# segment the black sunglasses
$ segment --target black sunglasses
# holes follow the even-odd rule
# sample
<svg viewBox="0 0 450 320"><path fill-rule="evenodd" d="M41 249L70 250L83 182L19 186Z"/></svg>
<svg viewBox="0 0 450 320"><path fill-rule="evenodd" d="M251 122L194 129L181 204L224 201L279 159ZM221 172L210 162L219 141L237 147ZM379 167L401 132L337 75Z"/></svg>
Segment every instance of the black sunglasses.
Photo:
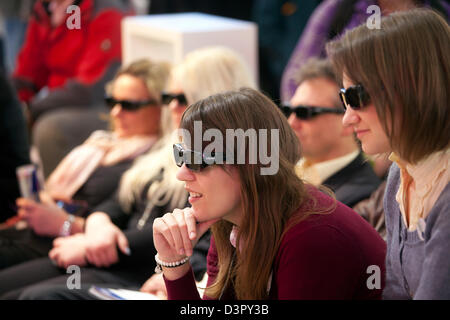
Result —
<svg viewBox="0 0 450 320"><path fill-rule="evenodd" d="M176 165L181 168L184 163L188 169L198 172L204 169L209 166L216 164L224 164L224 157L219 157L213 151L210 156L205 155L200 152L186 149L180 144L173 144L173 151Z"/></svg>
<svg viewBox="0 0 450 320"><path fill-rule="evenodd" d="M354 85L356 86L351 86L346 89L342 88L339 93L340 98L343 104L345 111L349 106L354 110L360 110L370 102L370 97L368 93L367 93L362 85Z"/></svg>
<svg viewBox="0 0 450 320"><path fill-rule="evenodd" d="M172 94L164 92L161 96L162 102L162 103L166 105L170 104L172 100L176 99L180 105L187 105L187 100L184 94Z"/></svg>
<svg viewBox="0 0 450 320"><path fill-rule="evenodd" d="M296 117L303 120L307 120L321 114L331 113L334 114L343 114L345 111L339 108L315 107L317 106L302 106L304 105L292 107L288 104L282 104L279 108L288 119L292 113L295 113Z"/></svg>
<svg viewBox="0 0 450 320"><path fill-rule="evenodd" d="M142 101L140 101L118 100L110 96L105 96L105 101L108 107L111 109L117 104L121 105L122 109L129 111L135 111L145 106L154 105L158 105L158 101L157 101L153 99Z"/></svg>

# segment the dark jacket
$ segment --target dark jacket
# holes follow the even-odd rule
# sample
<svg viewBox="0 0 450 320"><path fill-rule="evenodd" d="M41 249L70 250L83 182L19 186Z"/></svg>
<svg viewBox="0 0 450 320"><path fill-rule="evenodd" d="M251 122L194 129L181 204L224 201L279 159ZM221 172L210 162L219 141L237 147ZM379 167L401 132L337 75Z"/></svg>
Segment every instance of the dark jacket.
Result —
<svg viewBox="0 0 450 320"><path fill-rule="evenodd" d="M376 175L368 161L364 159L361 152L351 163L324 181L323 185L332 189L336 196L336 199L350 207L352 207L361 200L371 197L370 196L377 188L381 182L380 178Z"/></svg>
<svg viewBox="0 0 450 320"><path fill-rule="evenodd" d="M379 186L376 191L374 191L370 197L361 201L352 208L359 214L367 221L371 224L384 240L386 240L386 233L385 218L383 204L383 199L386 187L386 181L383 181Z"/></svg>

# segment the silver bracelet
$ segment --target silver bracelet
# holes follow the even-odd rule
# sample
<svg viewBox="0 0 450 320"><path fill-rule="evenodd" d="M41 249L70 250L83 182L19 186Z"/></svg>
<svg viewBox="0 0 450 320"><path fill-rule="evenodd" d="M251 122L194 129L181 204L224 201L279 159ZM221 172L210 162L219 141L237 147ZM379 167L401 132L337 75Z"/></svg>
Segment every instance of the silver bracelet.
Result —
<svg viewBox="0 0 450 320"><path fill-rule="evenodd" d="M66 237L70 235L71 233L72 225L75 220L75 216L71 214L68 214L68 218L67 219L63 224L60 231L60 236L62 237Z"/></svg>
<svg viewBox="0 0 450 320"><path fill-rule="evenodd" d="M156 274L162 273L162 267L171 268L175 268L182 265L186 264L189 260L189 258L188 256L184 258L181 260L173 262L165 262L159 259L158 253L157 255L156 253L155 258L156 263L155 272Z"/></svg>

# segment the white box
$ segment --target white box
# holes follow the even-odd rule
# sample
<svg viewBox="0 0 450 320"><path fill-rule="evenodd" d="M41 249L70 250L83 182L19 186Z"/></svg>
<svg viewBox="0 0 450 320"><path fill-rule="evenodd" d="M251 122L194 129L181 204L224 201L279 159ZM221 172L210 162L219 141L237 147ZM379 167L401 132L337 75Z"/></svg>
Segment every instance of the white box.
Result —
<svg viewBox="0 0 450 320"><path fill-rule="evenodd" d="M257 27L256 23L200 13L176 13L172 14L163 14L126 17L122 22L122 63L127 64L139 58L149 58L155 61L166 61L175 64L181 62L187 53L201 47L217 45L226 46L238 52L247 63L257 82L258 82L258 50Z"/></svg>

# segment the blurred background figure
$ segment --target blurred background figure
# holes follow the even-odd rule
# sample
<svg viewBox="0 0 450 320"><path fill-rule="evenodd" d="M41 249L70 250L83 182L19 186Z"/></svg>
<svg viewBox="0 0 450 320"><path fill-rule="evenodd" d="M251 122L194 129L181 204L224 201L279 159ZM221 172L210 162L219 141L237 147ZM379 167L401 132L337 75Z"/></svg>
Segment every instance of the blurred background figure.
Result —
<svg viewBox="0 0 450 320"><path fill-rule="evenodd" d="M23 45L17 58L16 66L12 76L14 85L22 102L27 105L27 112L29 124L32 130L32 144L36 146L41 157L45 177L49 175L64 156L72 149L81 143L96 129L105 129L107 124L99 118L98 113L105 110L103 101L103 89L106 82L113 77L121 62L121 53L120 22L125 15L131 12L125 2L120 0L38 0L34 5ZM67 10L72 5L76 5L79 10Z"/></svg>
<svg viewBox="0 0 450 320"><path fill-rule="evenodd" d="M3 42L3 59L1 62L5 65L5 70L8 75L13 72L15 68L17 55L21 48L24 41L25 34L32 11L32 9L36 0L17 0L13 1L0 1L0 25L2 22L2 18L4 23Z"/></svg>
<svg viewBox="0 0 450 320"><path fill-rule="evenodd" d="M122 174L131 166L134 159L148 151L154 144L168 129L168 124L162 122L161 94L166 85L170 70L169 65L165 63L154 63L147 60L140 60L121 68L106 88L106 101L110 111L112 131L96 131L81 145L73 149L61 162L46 181L45 191L41 192L41 204L30 199L17 198L18 218L27 222L28 228L19 230L16 225L0 230L0 269L33 259L47 255L52 246L53 238L83 232L86 214L113 194L117 188ZM15 175L15 170L9 170ZM19 146L27 145L23 143Z"/></svg>
<svg viewBox="0 0 450 320"><path fill-rule="evenodd" d="M445 0L398 0L394 1L390 0L324 0L317 8L308 20L305 30L303 31L284 71L281 84L281 97L282 101L289 101L294 94L296 89L296 83L295 78L302 65L311 57L325 57L325 43L330 40L334 39L348 30L357 26L366 21L374 12L367 12L368 7L372 5L378 5L383 16L396 11L408 10L418 6L426 6L434 8L443 14L448 20L450 17L450 4Z"/></svg>
<svg viewBox="0 0 450 320"><path fill-rule="evenodd" d="M275 101L280 100L280 84L283 71L296 44L305 27L310 16L321 0L258 0L253 2L252 19L258 26L259 52L258 50L260 86L260 89Z"/></svg>
<svg viewBox="0 0 450 320"><path fill-rule="evenodd" d="M274 100L279 100L281 76L289 58L311 14L321 1L317 0L276 0L218 0L214 1L204 0L154 0L150 1L140 0L133 0L137 7L148 8L148 13L153 14L185 12L199 12L231 18L255 22L258 27L258 46L259 86L262 91Z"/></svg>
<svg viewBox="0 0 450 320"><path fill-rule="evenodd" d="M85 223L84 233L57 238L49 254L49 258L43 258L23 263L0 272L0 294L6 294L3 298L16 299L23 293L22 299L94 299L88 292L91 285L102 285L137 288L145 285L142 290L152 292L162 285L162 277L156 277L147 283L155 267L152 226L155 219L177 208L185 208L188 204L188 193L183 182L176 179L177 167L173 160L173 144L179 141L176 129L179 127L181 117L188 105L215 93L246 87L256 87L255 82L242 58L232 50L222 47L209 47L196 50L188 54L180 65L173 69L167 92L162 95L163 102L168 106L172 119L171 134L165 136L147 153L139 158L123 175L117 193L94 208ZM196 279L200 282L206 270L206 257L209 245L209 233L198 244L191 259ZM64 268L72 264L80 265L83 278L81 290L67 290L67 275ZM41 270L37 274L31 270Z"/></svg>
<svg viewBox="0 0 450 320"><path fill-rule="evenodd" d="M148 13L153 14L171 13L190 12L198 12L232 18L243 20L249 20L251 17L252 6L255 1L253 0L218 0L214 1L204 0L147 0L149 2L148 9ZM135 2L140 0L132 0Z"/></svg>

